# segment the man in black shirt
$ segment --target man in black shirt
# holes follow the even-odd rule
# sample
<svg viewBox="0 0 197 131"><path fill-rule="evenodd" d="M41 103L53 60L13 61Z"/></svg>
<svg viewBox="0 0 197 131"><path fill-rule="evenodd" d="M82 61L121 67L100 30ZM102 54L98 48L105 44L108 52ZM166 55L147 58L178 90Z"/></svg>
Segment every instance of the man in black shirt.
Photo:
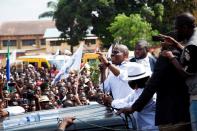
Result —
<svg viewBox="0 0 197 131"><path fill-rule="evenodd" d="M163 56L167 57L171 62L180 74L180 75L186 79L186 84L187 84L189 88L190 98L190 111L192 126L193 131L196 131L197 129L197 112L196 114L197 108L197 28L195 28L195 17L192 15L188 13L184 13L177 17L176 23L177 35L185 41L185 46L183 46L178 42L172 38L168 36L162 36L164 37L167 44L170 45L174 46L181 50L183 50L182 53L180 60L180 63L173 54L172 52L167 50L162 52Z"/></svg>

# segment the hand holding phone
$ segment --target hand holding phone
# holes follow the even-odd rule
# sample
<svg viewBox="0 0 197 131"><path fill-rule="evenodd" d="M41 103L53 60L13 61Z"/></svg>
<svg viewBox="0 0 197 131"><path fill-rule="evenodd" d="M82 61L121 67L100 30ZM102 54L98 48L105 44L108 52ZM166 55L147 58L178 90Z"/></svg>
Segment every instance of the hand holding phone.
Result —
<svg viewBox="0 0 197 131"><path fill-rule="evenodd" d="M9 87L13 87L17 84L14 82L9 82L8 85Z"/></svg>

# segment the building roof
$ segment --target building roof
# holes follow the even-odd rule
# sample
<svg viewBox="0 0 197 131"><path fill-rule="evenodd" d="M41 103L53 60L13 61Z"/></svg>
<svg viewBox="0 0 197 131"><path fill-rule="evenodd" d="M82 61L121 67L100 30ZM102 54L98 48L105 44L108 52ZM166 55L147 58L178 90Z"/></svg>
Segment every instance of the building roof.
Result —
<svg viewBox="0 0 197 131"><path fill-rule="evenodd" d="M59 38L62 32L60 31L56 28L47 28L44 34L44 38L48 39L55 38ZM98 38L95 34L87 33L85 38L83 39L97 39Z"/></svg>
<svg viewBox="0 0 197 131"><path fill-rule="evenodd" d="M58 29L57 31L57 28L50 28L46 29L46 30L44 34L44 38L56 38L60 37L60 36L62 32L61 33Z"/></svg>
<svg viewBox="0 0 197 131"><path fill-rule="evenodd" d="M55 22L50 20L40 20L38 21L20 21L8 22L4 22L0 24L0 36L4 36L21 35L43 35L45 32L46 28L54 28L55 26Z"/></svg>

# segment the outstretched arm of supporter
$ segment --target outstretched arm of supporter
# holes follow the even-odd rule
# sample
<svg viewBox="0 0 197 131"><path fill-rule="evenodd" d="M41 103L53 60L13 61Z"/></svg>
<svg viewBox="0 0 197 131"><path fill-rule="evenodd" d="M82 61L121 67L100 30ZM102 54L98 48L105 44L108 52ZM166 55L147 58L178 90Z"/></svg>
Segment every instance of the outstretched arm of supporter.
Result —
<svg viewBox="0 0 197 131"><path fill-rule="evenodd" d="M148 86L145 88L140 96L135 102L132 106L131 109L132 111L136 111L140 112L147 104L153 96L156 91L156 87L154 86L148 85L150 86Z"/></svg>
<svg viewBox="0 0 197 131"><path fill-rule="evenodd" d="M75 119L74 117L67 117L63 118L63 119L59 125L57 131L64 131L65 129L66 128L73 124L73 123Z"/></svg>
<svg viewBox="0 0 197 131"><path fill-rule="evenodd" d="M81 100L80 102L79 95L77 94L73 96L73 98L77 105L82 105Z"/></svg>
<svg viewBox="0 0 197 131"><path fill-rule="evenodd" d="M39 96L37 95L33 96L35 97L36 111L41 110L41 107L39 101Z"/></svg>
<svg viewBox="0 0 197 131"><path fill-rule="evenodd" d="M15 87L17 91L17 92L20 96L21 98L22 96L21 89L20 89L18 84L17 83L16 81Z"/></svg>

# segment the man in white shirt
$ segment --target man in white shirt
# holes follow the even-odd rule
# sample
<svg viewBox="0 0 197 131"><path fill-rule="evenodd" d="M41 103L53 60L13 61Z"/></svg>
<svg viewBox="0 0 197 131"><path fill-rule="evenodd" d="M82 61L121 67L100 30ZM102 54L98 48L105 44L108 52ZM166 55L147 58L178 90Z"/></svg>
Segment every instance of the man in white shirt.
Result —
<svg viewBox="0 0 197 131"><path fill-rule="evenodd" d="M134 52L135 57L131 59L130 58L130 62L136 62L141 64L145 66L147 72L151 72L149 73L153 72L155 63L156 63L156 59L150 54L148 52L148 42L144 40L140 40L136 43L135 47Z"/></svg>
<svg viewBox="0 0 197 131"><path fill-rule="evenodd" d="M143 91L146 83L150 76L150 72L146 72L146 68L141 64L136 63L132 63L129 71L128 72L128 82L130 86L134 89L134 93L122 99L114 100L112 101L111 106L118 109L132 106L133 104L139 97ZM152 98L149 102L144 108L141 112L137 112L133 113L133 115L136 121L137 126L137 130L151 130L158 131L158 127L156 126L155 125L155 107L156 103L154 99Z"/></svg>
<svg viewBox="0 0 197 131"><path fill-rule="evenodd" d="M2 117L9 116L18 115L24 113L25 113L25 109L23 107L19 106L11 106L0 110L0 116Z"/></svg>
<svg viewBox="0 0 197 131"><path fill-rule="evenodd" d="M0 118L3 117L5 117L15 115L21 114L25 112L25 109L23 107L19 106L10 106L5 108L5 105L3 100L1 98L0 101Z"/></svg>
<svg viewBox="0 0 197 131"><path fill-rule="evenodd" d="M120 99L125 97L134 92L133 91L130 87L129 87L127 78L128 76L128 70L127 66L129 62L128 61L128 53L129 55L128 49L125 45L117 44L113 46L111 57L112 62L111 64L103 54L99 52L99 58L101 62L101 74L102 78L101 81L102 83L100 87L104 90L105 93L109 93L112 94L113 99ZM107 76L106 70L108 67L109 71L109 75Z"/></svg>

